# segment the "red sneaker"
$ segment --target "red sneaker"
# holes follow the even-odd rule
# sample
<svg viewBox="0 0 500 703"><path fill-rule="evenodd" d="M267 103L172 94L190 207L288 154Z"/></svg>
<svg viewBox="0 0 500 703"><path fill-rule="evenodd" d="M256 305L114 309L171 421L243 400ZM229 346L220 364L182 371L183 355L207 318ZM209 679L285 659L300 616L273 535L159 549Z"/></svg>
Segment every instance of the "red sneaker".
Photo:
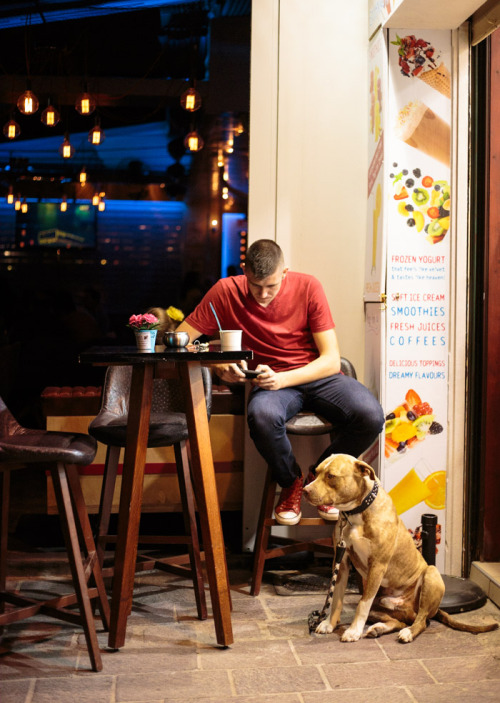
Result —
<svg viewBox="0 0 500 703"><path fill-rule="evenodd" d="M290 487L282 488L280 497L274 511L276 521L282 525L294 525L298 523L302 516L300 505L303 488L303 478L301 476L296 478L294 482Z"/></svg>
<svg viewBox="0 0 500 703"><path fill-rule="evenodd" d="M338 520L339 516L339 510L332 505L321 505L316 507L321 518L328 521L334 521Z"/></svg>

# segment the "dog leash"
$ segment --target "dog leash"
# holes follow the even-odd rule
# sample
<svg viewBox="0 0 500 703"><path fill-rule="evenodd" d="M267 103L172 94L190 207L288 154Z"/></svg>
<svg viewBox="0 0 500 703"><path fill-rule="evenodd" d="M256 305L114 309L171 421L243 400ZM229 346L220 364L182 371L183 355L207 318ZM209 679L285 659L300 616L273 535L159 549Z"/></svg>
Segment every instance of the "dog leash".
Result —
<svg viewBox="0 0 500 703"><path fill-rule="evenodd" d="M334 566L327 596L323 607L321 611L317 610L313 611L309 614L308 621L309 632L310 634L315 631L318 626L326 617L331 604L338 575L341 563L345 553L346 548L346 544L342 537L345 524L348 519L344 517L340 532L340 538L335 551Z"/></svg>

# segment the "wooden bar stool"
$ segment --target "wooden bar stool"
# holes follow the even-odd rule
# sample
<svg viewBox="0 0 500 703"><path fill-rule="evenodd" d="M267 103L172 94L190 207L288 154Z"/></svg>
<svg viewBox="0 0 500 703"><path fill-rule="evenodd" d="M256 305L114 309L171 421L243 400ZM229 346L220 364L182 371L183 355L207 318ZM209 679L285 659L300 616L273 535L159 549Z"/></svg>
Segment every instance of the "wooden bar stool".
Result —
<svg viewBox="0 0 500 703"><path fill-rule="evenodd" d="M0 629L4 626L41 613L62 620L83 626L92 669L97 672L103 668L98 644L91 600L96 598L105 630L109 629L109 606L87 512L80 485L77 465L91 465L96 453L97 442L87 435L76 433L25 429L19 425L0 397L0 526ZM74 593L45 600L36 600L20 593L6 590L7 572L7 553L10 474L12 470L25 471L27 463L44 471L50 468L73 581ZM69 608L78 603L79 613ZM91 578L94 584L91 589L88 584Z"/></svg>
<svg viewBox="0 0 500 703"><path fill-rule="evenodd" d="M201 620L208 618L203 578L202 561L196 518L195 502L189 462L188 430L180 382L175 378L157 378L154 382L148 442L148 447L164 447L173 446L174 450L184 522L185 535L140 535L139 540L140 544L163 545L172 544L185 545L189 558L189 565L184 564L185 556L158 557L141 554L137 554L136 571L159 569L183 576L189 576L193 581L198 616ZM129 407L129 393L133 366L110 366L107 370L103 388L100 412L89 426L89 434L107 447L96 539L99 561L103 565L105 544L116 541L116 535L109 534L109 525L121 447L125 447ZM212 380L210 370L202 366L202 371L208 417L210 417ZM112 575L113 567L103 568L104 575Z"/></svg>
<svg viewBox="0 0 500 703"><path fill-rule="evenodd" d="M268 548L272 527L278 524L273 515L276 499L277 483L272 478L269 467L266 475L257 528L254 552L254 561L250 593L255 596L259 594L266 561L273 558L305 551L328 554L333 556L334 552L331 537L301 540L276 536L272 536L276 546ZM287 433L291 435L311 436L328 434L332 436L335 431L334 426L326 420L315 413L307 412L300 412L286 423ZM295 527L325 526L330 523L320 518L302 517ZM344 374L356 378L356 372L351 362L341 357L341 369Z"/></svg>

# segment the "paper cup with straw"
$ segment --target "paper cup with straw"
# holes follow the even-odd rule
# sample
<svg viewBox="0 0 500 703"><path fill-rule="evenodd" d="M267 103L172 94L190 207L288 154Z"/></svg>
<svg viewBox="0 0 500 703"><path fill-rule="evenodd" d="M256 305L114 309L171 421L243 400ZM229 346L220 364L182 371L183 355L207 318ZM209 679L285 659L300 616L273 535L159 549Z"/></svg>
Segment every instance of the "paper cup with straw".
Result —
<svg viewBox="0 0 500 703"><path fill-rule="evenodd" d="M219 319L212 303L209 304L218 325L222 351L230 351L241 350L242 338L242 330L222 330L222 328Z"/></svg>
<svg viewBox="0 0 500 703"><path fill-rule="evenodd" d="M219 335L220 333L221 347L222 351L230 351L241 350L242 338L242 330L220 330Z"/></svg>

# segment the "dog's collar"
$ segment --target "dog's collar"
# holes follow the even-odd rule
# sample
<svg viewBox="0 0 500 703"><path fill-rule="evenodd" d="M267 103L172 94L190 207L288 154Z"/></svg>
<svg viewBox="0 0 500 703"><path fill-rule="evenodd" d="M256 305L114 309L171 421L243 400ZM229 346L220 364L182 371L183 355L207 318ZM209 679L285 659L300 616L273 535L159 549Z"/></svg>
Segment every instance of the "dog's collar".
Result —
<svg viewBox="0 0 500 703"><path fill-rule="evenodd" d="M376 481L373 486L370 492L364 499L360 505L350 510L343 510L341 511L343 515L348 516L361 513L369 507L373 502L378 494L379 486L378 482Z"/></svg>

